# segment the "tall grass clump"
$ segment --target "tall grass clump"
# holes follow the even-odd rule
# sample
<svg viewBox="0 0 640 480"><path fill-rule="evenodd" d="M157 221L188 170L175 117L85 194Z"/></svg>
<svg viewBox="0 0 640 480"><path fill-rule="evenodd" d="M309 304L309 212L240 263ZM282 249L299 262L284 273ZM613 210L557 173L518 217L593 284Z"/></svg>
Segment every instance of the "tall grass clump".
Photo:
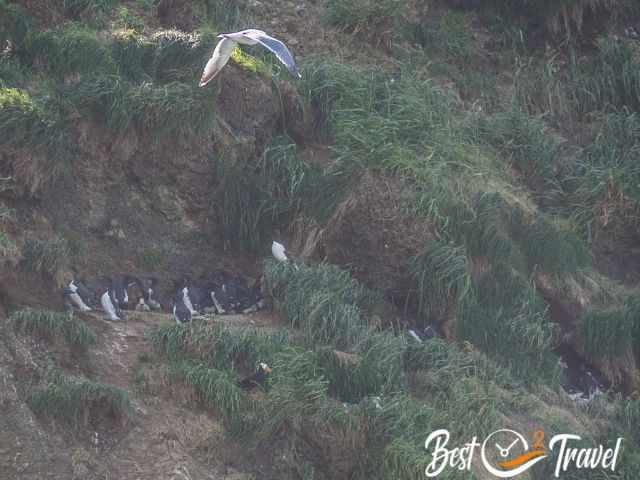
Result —
<svg viewBox="0 0 640 480"><path fill-rule="evenodd" d="M224 424L228 431L235 434L241 433L244 427L243 417L252 410L251 399L237 386L235 377L231 371L214 369L201 364L181 362L172 366L172 374L180 377L188 385L192 386L198 393L206 404L220 413L223 419Z"/></svg>
<svg viewBox="0 0 640 480"><path fill-rule="evenodd" d="M548 317L544 302L522 274L514 270L508 265L497 263L474 284L473 292L458 305L457 316L457 326L459 338L469 341L508 368L518 377L527 382L557 379L556 365L557 361L553 351L557 341L557 328ZM499 335L489 335L489 332L500 332Z"/></svg>
<svg viewBox="0 0 640 480"><path fill-rule="evenodd" d="M12 88L0 88L0 147L10 154L10 161L16 179L25 186L28 192L34 195L52 184L68 171L76 152L76 143L72 138L67 125L65 113L66 109L58 96L47 96L33 97L24 90Z"/></svg>
<svg viewBox="0 0 640 480"><path fill-rule="evenodd" d="M0 48L5 49L7 41L11 41L15 49L21 51L25 45L32 27L32 20L23 7L10 2L6 0L0 0Z"/></svg>
<svg viewBox="0 0 640 480"><path fill-rule="evenodd" d="M297 268L289 263L284 263L268 260L265 264L265 276L279 306L290 322L292 326L302 329L308 342L312 344L321 343L330 344L346 350L353 346L367 332L368 324L364 312L378 300L377 295L358 284L347 272L330 265L308 266L300 264Z"/></svg>
<svg viewBox="0 0 640 480"><path fill-rule="evenodd" d="M573 87L575 91L577 109L582 113L587 113L596 110L603 110L626 107L636 111L640 111L640 62L630 42L607 38L599 41L597 52L587 60L572 67Z"/></svg>
<svg viewBox="0 0 640 480"><path fill-rule="evenodd" d="M435 242L426 252L410 260L410 269L416 280L417 286L418 312L431 317L437 317L445 313L448 307L464 298L469 292L471 285L471 279L469 273L468 259L465 248L449 242Z"/></svg>
<svg viewBox="0 0 640 480"><path fill-rule="evenodd" d="M78 25L72 25L61 30L52 30L35 34L30 44L29 53L32 59L42 61L51 73L60 77L71 74L110 73L115 72L115 63L105 42L98 39L97 32Z"/></svg>
<svg viewBox="0 0 640 480"><path fill-rule="evenodd" d="M222 31L236 31L243 25L246 20L246 9L243 4L232 0L202 0L205 11L205 16L209 23Z"/></svg>
<svg viewBox="0 0 640 480"><path fill-rule="evenodd" d="M438 53L443 53L451 58L464 61L470 59L472 38L464 15L459 12L449 12L432 21L422 21L418 23L409 23L404 26L404 35L413 43L419 45L428 52L431 51Z"/></svg>
<svg viewBox="0 0 640 480"><path fill-rule="evenodd" d="M95 333L83 323L70 317L65 313L41 310L26 309L14 312L10 315L9 319L12 323L15 330L19 332L49 339L60 336L71 346L84 348L96 344L97 340Z"/></svg>
<svg viewBox="0 0 640 480"><path fill-rule="evenodd" d="M591 255L584 241L570 223L540 213L534 221L525 220L521 212L513 217L514 236L521 246L531 269L538 268L547 273L562 274L568 274L575 273L591 265Z"/></svg>
<svg viewBox="0 0 640 480"><path fill-rule="evenodd" d="M255 369L257 363L262 362L270 364L276 353L286 347L289 343L288 335L285 331L272 334L262 334L253 328L230 329L218 324L200 323L194 326L178 325L162 327L153 332L151 338L155 348L172 360L190 359L202 362L209 366L219 369L240 369L248 371Z"/></svg>
<svg viewBox="0 0 640 480"><path fill-rule="evenodd" d="M154 43L149 40L149 38L130 29L123 29L114 32L110 46L111 54L116 64L119 75L129 80L136 81L150 80L153 75L153 60L155 49Z"/></svg>
<svg viewBox="0 0 640 480"><path fill-rule="evenodd" d="M123 423L131 417L133 409L127 392L115 386L82 379L74 379L66 377L62 371L55 369L50 372L46 389L33 393L27 402L35 413L52 417L78 428L85 428L101 419L117 420Z"/></svg>
<svg viewBox="0 0 640 480"><path fill-rule="evenodd" d="M174 142L184 138L199 134L213 127L215 112L212 106L212 93L184 83L174 82L158 86L151 82L143 82L139 84L132 84L115 75L89 77L76 86L65 90L66 97L80 109L102 116L110 128L119 131L134 125L143 131L150 132L153 139L158 142L169 138Z"/></svg>
<svg viewBox="0 0 640 480"><path fill-rule="evenodd" d="M406 345L403 337L396 336L390 333L383 332L365 337L355 346L353 354L338 352L331 347L317 347L313 352L316 367L322 376L329 381L328 388L328 395L344 402L357 403L367 396L383 395L397 392L406 387L406 381L404 363Z"/></svg>
<svg viewBox="0 0 640 480"><path fill-rule="evenodd" d="M640 169L637 160L640 150L640 116L636 113L619 112L610 114L605 116L593 142L586 146L571 172L566 176L565 187L570 203L571 212L585 231L590 232L596 227L605 228L615 235L623 234L631 229L637 231L640 226Z"/></svg>
<svg viewBox="0 0 640 480"><path fill-rule="evenodd" d="M47 239L33 238L27 238L24 243L23 252L25 266L30 270L46 274L53 277L61 270L67 266L70 253L66 240L61 237L53 236Z"/></svg>
<svg viewBox="0 0 640 480"><path fill-rule="evenodd" d="M333 211L343 195L346 176L344 172L332 169L325 170L319 166L306 163L299 157L297 147L284 137L275 138L265 151L258 165L239 163L218 162L220 186L212 197L211 202L219 217L222 225L222 235L227 246L236 245L241 248L253 251L260 251L269 241L275 228L286 228L299 214L320 223L327 219Z"/></svg>
<svg viewBox="0 0 640 480"><path fill-rule="evenodd" d="M633 345L634 339L640 324L637 308L633 308L635 304L627 304L624 308L601 310L592 310L585 313L581 319L580 330L586 352L590 355L600 358L615 358L625 355Z"/></svg>
<svg viewBox="0 0 640 480"><path fill-rule="evenodd" d="M548 186L552 186L554 182L554 167L559 155L559 144L546 130L544 122L540 118L532 116L515 105L508 110L488 116L482 116L479 125L480 139L495 148L528 179L532 177L544 180Z"/></svg>
<svg viewBox="0 0 640 480"><path fill-rule="evenodd" d="M198 34L189 34L175 30L156 32L148 39L154 47L152 68L154 77L158 80L163 81L185 80L191 82L193 78L198 76L199 72L202 68L203 59L206 59L215 42L215 35L202 32Z"/></svg>
<svg viewBox="0 0 640 480"><path fill-rule="evenodd" d="M395 21L401 16L404 5L400 0L383 0L379 1L369 0L327 0L325 4L325 20L330 24L344 29L350 32L359 34L363 33L374 35L379 38L385 31L393 28Z"/></svg>

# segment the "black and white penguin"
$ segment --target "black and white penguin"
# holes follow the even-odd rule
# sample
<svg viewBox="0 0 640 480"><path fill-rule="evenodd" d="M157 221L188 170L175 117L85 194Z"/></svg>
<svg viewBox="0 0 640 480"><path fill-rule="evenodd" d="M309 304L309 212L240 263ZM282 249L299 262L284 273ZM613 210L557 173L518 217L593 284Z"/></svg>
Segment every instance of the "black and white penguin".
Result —
<svg viewBox="0 0 640 480"><path fill-rule="evenodd" d="M423 329L414 329L416 330L411 329L406 332L420 343L424 341L437 337L438 335L435 329L431 326L428 326Z"/></svg>
<svg viewBox="0 0 640 480"><path fill-rule="evenodd" d="M129 298L128 289L130 284L132 284L129 276L125 275L114 275L111 279L111 288L118 307L120 309L127 309L129 305Z"/></svg>
<svg viewBox="0 0 640 480"><path fill-rule="evenodd" d="M118 306L118 302L115 296L114 290L110 288L101 295L101 304L104 311L108 316L111 321L121 321L120 310Z"/></svg>
<svg viewBox="0 0 640 480"><path fill-rule="evenodd" d="M246 377L238 382L238 386L246 390L251 390L258 386L262 387L264 384L267 377L272 371L272 370L265 362L259 363L255 372L249 376Z"/></svg>
<svg viewBox="0 0 640 480"><path fill-rule="evenodd" d="M175 320L179 324L187 322L191 322L193 317L192 312L187 306L184 301L184 297L183 292L179 292L176 296L173 306L172 312Z"/></svg>
<svg viewBox="0 0 640 480"><path fill-rule="evenodd" d="M71 305L73 309L74 307L81 311L90 311L92 310L85 302L78 292L79 288L76 284L74 279L68 285L63 291L63 295L65 299L65 303Z"/></svg>

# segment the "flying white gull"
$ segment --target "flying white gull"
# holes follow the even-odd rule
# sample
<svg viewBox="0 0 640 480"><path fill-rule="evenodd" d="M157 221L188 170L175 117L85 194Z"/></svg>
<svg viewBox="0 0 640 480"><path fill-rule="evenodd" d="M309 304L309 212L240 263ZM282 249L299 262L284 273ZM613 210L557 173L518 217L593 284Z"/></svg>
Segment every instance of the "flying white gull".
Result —
<svg viewBox="0 0 640 480"><path fill-rule="evenodd" d="M205 67L199 86L203 87L215 77L227 63L233 51L238 44L247 45L253 45L260 44L276 55L279 61L283 63L292 75L301 78L301 75L298 70L293 56L284 43L268 35L263 31L255 29L250 29L232 33L222 33L217 36L221 39L218 43L211 57Z"/></svg>

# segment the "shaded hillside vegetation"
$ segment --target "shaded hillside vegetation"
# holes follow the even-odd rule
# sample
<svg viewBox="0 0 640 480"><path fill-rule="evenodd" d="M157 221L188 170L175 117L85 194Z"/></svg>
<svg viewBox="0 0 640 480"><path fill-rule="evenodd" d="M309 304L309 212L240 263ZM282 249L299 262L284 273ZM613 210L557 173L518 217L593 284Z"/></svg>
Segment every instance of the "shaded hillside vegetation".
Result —
<svg viewBox="0 0 640 480"><path fill-rule="evenodd" d="M44 435L52 438L45 459L65 451L76 460L54 465L49 478L105 478L133 474L130 465L144 465L135 478L239 478L230 467L249 478L422 478L429 460L423 441L436 428L448 428L455 439L479 438L499 428L581 434L586 445L626 438L616 478L635 479L640 473L640 336L639 267L640 43L627 30L640 24L640 12L634 2L606 0L512 2L480 1L329 0L320 2L153 1L77 0L60 2L0 0L0 86L1 250L4 265L0 277L3 320L0 373L8 386L6 427L25 439L26 454L0 440L0 472L11 478L35 478L47 469L34 455ZM191 327L169 324L165 315L136 314L126 326L106 325L94 314L66 316L57 291L73 274L156 273L170 285L184 274L199 274L220 267L264 277L274 301L273 318L208 319ZM296 82L261 48L239 49L210 88L198 89L197 80L219 32L255 24L285 39L297 57L304 78ZM601 376L611 390L582 407L566 396L559 353L567 351ZM172 441L181 458L166 472L153 443L170 435L154 426L158 420L208 428ZM262 360L274 368L265 391L246 393L236 383ZM299 267L262 260L273 238L281 240L303 260ZM442 337L419 343L406 335L406 329L432 326ZM566 478L613 478L597 470L566 472ZM550 478L554 461L532 468L529 478ZM471 474L450 469L443 478L468 478ZM489 478L480 465L473 465L473 478ZM30 458L26 467L14 460L17 452Z"/></svg>

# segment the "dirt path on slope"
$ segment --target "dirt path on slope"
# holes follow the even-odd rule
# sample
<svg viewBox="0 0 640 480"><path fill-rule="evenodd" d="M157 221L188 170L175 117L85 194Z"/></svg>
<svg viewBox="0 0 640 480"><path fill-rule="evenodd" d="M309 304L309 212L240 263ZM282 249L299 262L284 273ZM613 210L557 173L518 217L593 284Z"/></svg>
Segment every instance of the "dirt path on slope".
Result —
<svg viewBox="0 0 640 480"><path fill-rule="evenodd" d="M135 411L127 433L116 441L97 438L83 461L76 462L74 469L81 472L94 472L77 478L132 480L246 480L257 478L251 473L242 473L250 468L255 471L256 464L244 467L242 448L225 438L222 426L214 416L198 407L191 392L167 381L163 364L154 354L148 334L156 327L174 322L169 315L129 312L127 322L111 322L104 320L100 314L86 315L87 322L98 335L98 343L91 351L94 380L115 385L128 391ZM275 330L278 319L266 311L251 315L233 315L218 317L225 325L243 327L253 326L260 329Z"/></svg>

